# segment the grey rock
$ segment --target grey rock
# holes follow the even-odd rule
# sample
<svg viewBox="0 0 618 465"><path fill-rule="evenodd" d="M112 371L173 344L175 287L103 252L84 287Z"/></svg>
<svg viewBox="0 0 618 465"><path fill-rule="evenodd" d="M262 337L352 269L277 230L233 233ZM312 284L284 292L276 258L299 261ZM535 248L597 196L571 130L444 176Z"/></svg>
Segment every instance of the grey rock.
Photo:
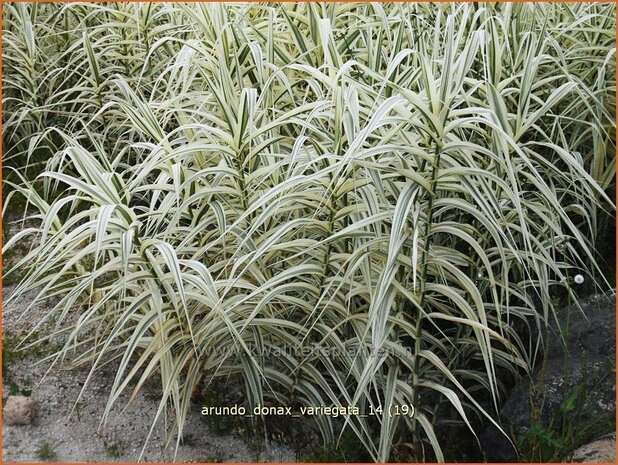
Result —
<svg viewBox="0 0 618 465"><path fill-rule="evenodd" d="M541 360L529 376L521 380L511 392L500 410L500 425L512 437L522 436L535 421L548 426L552 418L560 415L560 410L567 398L579 390L578 400L585 399L585 408L578 407L578 421L582 424L615 411L615 297L610 294L593 296L581 304L583 312L573 306L560 309L558 315L560 326L568 336L562 337L557 324L550 324L550 337L545 349L546 363ZM498 462L518 462L516 447L496 428L490 425L480 436L481 446L488 460ZM532 419L531 399L539 400L536 405L540 406L535 413L539 416Z"/></svg>
<svg viewBox="0 0 618 465"><path fill-rule="evenodd" d="M30 425L36 416L38 411L38 404L33 400L28 397L22 396L9 396L5 403L3 411L3 420L8 425Z"/></svg>

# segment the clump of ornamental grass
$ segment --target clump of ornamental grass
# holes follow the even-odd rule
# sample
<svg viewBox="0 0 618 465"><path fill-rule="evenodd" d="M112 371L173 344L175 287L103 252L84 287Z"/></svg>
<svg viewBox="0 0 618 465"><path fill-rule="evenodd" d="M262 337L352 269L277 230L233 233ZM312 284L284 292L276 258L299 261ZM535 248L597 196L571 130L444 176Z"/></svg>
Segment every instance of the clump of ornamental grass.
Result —
<svg viewBox="0 0 618 465"><path fill-rule="evenodd" d="M161 397L157 419L172 409L179 442L193 393L205 378L239 379L245 405L356 407L376 415L310 418L327 444L351 431L375 461L387 461L394 450L408 450L415 460L442 459L444 425L495 423L505 374L519 375L533 365L539 343L517 328L546 325L555 315L551 297L559 288L576 301L573 278L578 273L602 288L609 286L599 272L594 246L599 221L615 211L607 192L615 183L615 6L611 4L374 4L276 4L4 3L3 8L3 129L6 212L17 198L26 199L29 226L4 245L4 251L26 237L35 244L15 267L27 271L4 306L6 312L20 295L36 289L32 306L49 297L53 303L32 331L52 321L56 332L40 339L60 337L65 343L53 362L98 369L112 362L117 366L103 420L124 391L137 392L149 380L160 379ZM387 415L391 405L415 407L410 415Z"/></svg>

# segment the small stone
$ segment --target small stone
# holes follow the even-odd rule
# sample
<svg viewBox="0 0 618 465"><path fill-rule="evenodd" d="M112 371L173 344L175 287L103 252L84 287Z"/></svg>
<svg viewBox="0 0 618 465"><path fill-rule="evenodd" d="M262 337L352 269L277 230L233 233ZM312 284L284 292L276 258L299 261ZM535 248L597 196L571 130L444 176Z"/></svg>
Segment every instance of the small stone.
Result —
<svg viewBox="0 0 618 465"><path fill-rule="evenodd" d="M5 403L3 411L3 419L7 425L30 425L36 416L38 409L38 405L35 401L28 397L22 396L9 396Z"/></svg>
<svg viewBox="0 0 618 465"><path fill-rule="evenodd" d="M599 439L579 448L573 453L572 462L602 462L615 463L616 434L614 433Z"/></svg>

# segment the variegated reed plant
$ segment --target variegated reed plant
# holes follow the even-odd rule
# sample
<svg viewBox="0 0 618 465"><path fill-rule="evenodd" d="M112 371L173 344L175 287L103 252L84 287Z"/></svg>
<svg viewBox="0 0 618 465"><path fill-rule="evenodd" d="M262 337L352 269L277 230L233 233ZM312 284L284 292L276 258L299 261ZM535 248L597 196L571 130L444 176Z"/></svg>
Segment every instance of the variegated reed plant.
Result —
<svg viewBox="0 0 618 465"><path fill-rule="evenodd" d="M495 423L504 373L520 374L533 364L539 343L517 328L546 325L555 315L551 297L560 288L577 300L571 281L576 272L607 288L596 264L595 247L599 219L612 214L615 207L607 194L615 181L615 6L611 4L440 4L294 3L278 4L3 3L3 142L9 212L14 198L25 196L34 225L11 238L3 251L29 235L35 246L15 267L28 270L4 308L27 291L38 291L32 305L49 297L57 300L34 330L51 322L65 344L53 361L97 368L112 361L118 365L104 419L123 391L137 392L150 377L161 377L161 402L157 417L172 408L179 440L194 391L204 379L232 376L243 381L245 404L355 406L366 412L393 405L414 405L414 416L349 416L342 423L324 415L314 420L326 442L351 428L374 461L386 461L408 446L414 460L444 459L441 438L453 411L472 430L480 417ZM274 356L268 349L292 348ZM302 352L312 346L329 350Z"/></svg>

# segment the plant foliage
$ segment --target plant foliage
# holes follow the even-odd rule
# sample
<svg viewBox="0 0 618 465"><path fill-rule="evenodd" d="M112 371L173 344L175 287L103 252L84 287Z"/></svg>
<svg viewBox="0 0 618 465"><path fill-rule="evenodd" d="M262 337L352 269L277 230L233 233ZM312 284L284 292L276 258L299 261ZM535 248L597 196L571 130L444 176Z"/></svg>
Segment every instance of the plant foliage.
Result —
<svg viewBox="0 0 618 465"><path fill-rule="evenodd" d="M36 301L56 299L34 330L51 321L65 344L53 361L97 368L116 362L105 418L123 391L137 392L149 378L161 377L160 418L171 408L179 441L193 392L205 376L241 379L246 405L357 406L363 412L391 405L413 405L415 414L312 418L326 443L351 430L374 460L387 462L393 451L409 447L415 460L443 459L442 429L454 419L472 429L479 419L495 422L503 375L529 369L539 345L520 328L545 325L554 315L551 296L560 287L576 299L571 278L578 273L606 288L594 252L599 220L615 211L609 193L615 183L615 4L590 3L507 3L503 4L355 3L212 4L198 3L3 3L3 141L6 212L17 197L26 198L31 224L5 244L4 251L29 235L34 245L15 267L27 270L8 302L36 289Z"/></svg>

